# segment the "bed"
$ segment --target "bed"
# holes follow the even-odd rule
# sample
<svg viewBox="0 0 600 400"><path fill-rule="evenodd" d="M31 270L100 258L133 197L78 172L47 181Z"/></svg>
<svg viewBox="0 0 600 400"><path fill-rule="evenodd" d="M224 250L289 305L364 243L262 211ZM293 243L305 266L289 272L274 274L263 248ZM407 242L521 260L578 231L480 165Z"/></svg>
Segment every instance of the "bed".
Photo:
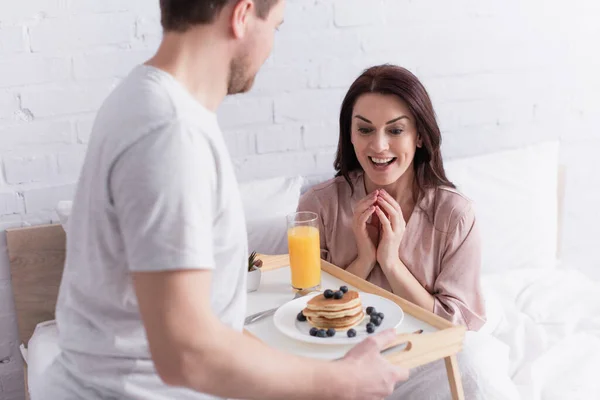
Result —
<svg viewBox="0 0 600 400"><path fill-rule="evenodd" d="M22 344L21 349L25 363L25 371L26 393L29 397L28 381L35 382L58 353L56 325L54 323L54 312L65 256L66 233L60 224L49 225L11 229L7 230L7 244L10 261L11 275L20 341L24 344L28 344L29 349ZM28 350L32 350L30 358L28 355ZM31 398L44 398L39 395Z"/></svg>
<svg viewBox="0 0 600 400"><path fill-rule="evenodd" d="M592 281L574 268L560 264L560 221L564 174L558 165L558 143L550 142L486 155L446 161L446 169L450 178L475 201L484 239L482 282L487 306L488 320L481 333L492 336L499 345L488 356L499 368L508 373L524 400L600 399L600 381L596 375L600 368L600 283ZM6 231L22 352L27 366L25 370L28 393L33 400L44 399L36 390L36 382L58 352L56 326L53 321L55 303L63 265L68 222L69 202L61 202L57 208L60 224L13 229ZM247 220L249 247L263 254L286 253L285 224L280 223L286 214L295 210L300 195L310 186L321 181L325 177L284 177L241 183L241 190Z"/></svg>

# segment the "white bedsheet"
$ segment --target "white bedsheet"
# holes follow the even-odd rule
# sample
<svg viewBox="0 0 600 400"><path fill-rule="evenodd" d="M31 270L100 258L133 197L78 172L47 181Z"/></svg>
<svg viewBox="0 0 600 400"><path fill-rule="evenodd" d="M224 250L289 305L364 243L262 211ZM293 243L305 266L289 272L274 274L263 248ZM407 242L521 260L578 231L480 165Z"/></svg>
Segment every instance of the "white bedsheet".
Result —
<svg viewBox="0 0 600 400"><path fill-rule="evenodd" d="M508 346L508 366L504 365L506 358L506 350L503 346L491 345L485 350L485 356L492 358L499 357L497 368L507 370L517 387L523 400L579 400L600 399L600 320L600 283L591 281L577 271L556 269L533 269L512 271L484 276L482 282L488 302L489 321L484 330ZM32 400L41 398L35 392L35 385L39 377L58 353L56 326L51 322L39 325L27 349L28 376Z"/></svg>
<svg viewBox="0 0 600 400"><path fill-rule="evenodd" d="M36 384L45 371L51 364L60 351L58 344L58 333L55 321L51 320L38 324L30 340L26 349L22 349L23 356L27 365L27 376L29 393L31 400L44 399L43 395L36 390Z"/></svg>
<svg viewBox="0 0 600 400"><path fill-rule="evenodd" d="M600 367L600 283L591 281L582 274L574 270L552 269L536 269L515 271L485 276L483 280L484 291L493 304L500 305L501 315L496 322L491 334L511 347L509 367L511 376L524 400L600 399L600 380L597 375Z"/></svg>

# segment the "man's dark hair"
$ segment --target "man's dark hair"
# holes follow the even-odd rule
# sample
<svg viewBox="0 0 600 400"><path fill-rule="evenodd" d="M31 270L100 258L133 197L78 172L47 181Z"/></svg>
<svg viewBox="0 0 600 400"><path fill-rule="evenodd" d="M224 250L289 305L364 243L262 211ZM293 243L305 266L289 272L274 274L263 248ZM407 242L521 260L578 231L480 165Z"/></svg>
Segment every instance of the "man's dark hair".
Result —
<svg viewBox="0 0 600 400"><path fill-rule="evenodd" d="M161 23L164 30L168 32L184 32L195 25L206 24L213 22L222 9L228 4L236 2L240 0L160 0L161 16ZM259 18L266 19L273 5L280 0L253 0L256 8L256 13Z"/></svg>

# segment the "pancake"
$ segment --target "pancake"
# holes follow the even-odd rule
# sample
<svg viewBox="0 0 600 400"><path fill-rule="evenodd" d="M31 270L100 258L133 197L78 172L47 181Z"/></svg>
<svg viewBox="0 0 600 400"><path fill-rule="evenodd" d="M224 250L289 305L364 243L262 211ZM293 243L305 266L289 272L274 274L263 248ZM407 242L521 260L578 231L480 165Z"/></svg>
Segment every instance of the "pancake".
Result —
<svg viewBox="0 0 600 400"><path fill-rule="evenodd" d="M361 323L365 316L359 293L355 291L348 291L341 299L327 298L322 294L311 298L302 312L312 326L322 329L326 329L333 328L337 330L347 330Z"/></svg>
<svg viewBox="0 0 600 400"><path fill-rule="evenodd" d="M307 317L322 317L331 319L357 315L362 310L362 306L360 303L353 307L337 311L321 310L316 310L305 308L302 313Z"/></svg>
<svg viewBox="0 0 600 400"><path fill-rule="evenodd" d="M310 310L323 311L337 311L354 308L354 307L361 306L362 307L360 298L358 292L354 291L349 291L341 298L343 299L326 298L322 295L315 296L308 301L306 308Z"/></svg>
<svg viewBox="0 0 600 400"><path fill-rule="evenodd" d="M359 313L353 316L332 319L320 317L307 317L307 321L313 326L320 329L326 329L333 328L337 330L346 330L356 326L361 323L365 315L362 309Z"/></svg>

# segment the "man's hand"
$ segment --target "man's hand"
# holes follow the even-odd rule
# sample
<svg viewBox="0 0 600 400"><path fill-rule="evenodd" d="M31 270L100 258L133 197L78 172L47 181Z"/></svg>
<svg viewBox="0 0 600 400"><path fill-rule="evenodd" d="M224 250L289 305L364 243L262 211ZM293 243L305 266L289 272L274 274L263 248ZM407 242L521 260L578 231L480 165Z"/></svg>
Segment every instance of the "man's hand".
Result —
<svg viewBox="0 0 600 400"><path fill-rule="evenodd" d="M157 372L166 384L183 387L220 397L268 400L273 399L301 400L314 398L337 399L343 391L344 398L360 400L381 399L392 391L395 383L407 378L407 371L399 369L386 362L379 352L384 345L395 338L392 331L370 337L350 351L343 360L335 362L328 362L298 357L278 351L253 338L231 329L223 324L212 310L210 300L212 271L199 269L161 272L133 272L133 282L151 353Z"/></svg>
<svg viewBox="0 0 600 400"><path fill-rule="evenodd" d="M390 329L369 337L348 352L340 363L347 363L352 375L351 381L355 384L350 388L350 392L344 393L342 397L346 399L367 400L380 400L388 396L393 392L395 385L399 382L407 380L409 376L409 371L403 368L397 367L389 363L380 353L382 349L396 337L395 329Z"/></svg>

